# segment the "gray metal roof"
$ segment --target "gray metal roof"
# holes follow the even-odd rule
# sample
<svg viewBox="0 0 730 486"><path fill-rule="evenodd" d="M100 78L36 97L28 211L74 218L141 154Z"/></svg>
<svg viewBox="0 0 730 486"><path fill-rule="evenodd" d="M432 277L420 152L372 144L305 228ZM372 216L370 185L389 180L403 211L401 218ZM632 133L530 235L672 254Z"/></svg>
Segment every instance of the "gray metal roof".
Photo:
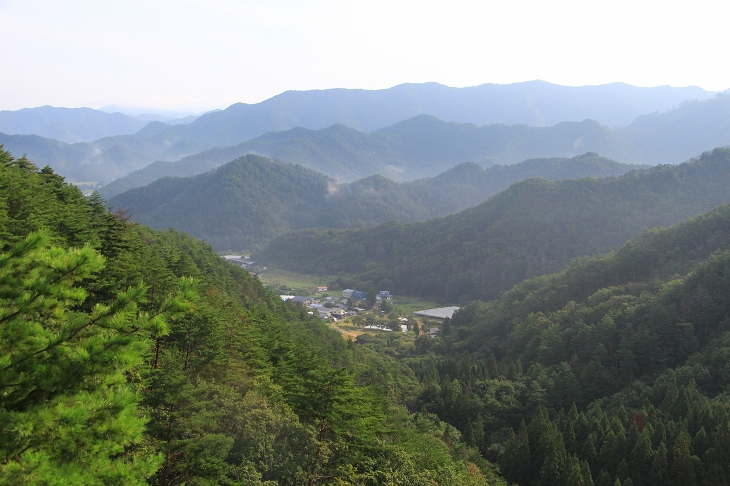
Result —
<svg viewBox="0 0 730 486"><path fill-rule="evenodd" d="M450 307L445 307L429 309L415 312L414 311L414 315L424 317L444 319L447 318L451 318L456 311L461 308L457 306L452 306Z"/></svg>

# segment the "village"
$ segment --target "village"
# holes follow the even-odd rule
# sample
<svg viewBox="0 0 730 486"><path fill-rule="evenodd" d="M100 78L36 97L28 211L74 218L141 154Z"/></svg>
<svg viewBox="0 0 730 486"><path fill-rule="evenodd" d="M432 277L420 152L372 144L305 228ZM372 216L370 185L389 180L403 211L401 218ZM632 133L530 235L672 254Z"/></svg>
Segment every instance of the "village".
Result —
<svg viewBox="0 0 730 486"><path fill-rule="evenodd" d="M434 338L440 334L445 320L450 318L460 308L456 306L427 308L413 310L399 306L396 297L388 290L369 292L349 288L342 290L329 289L328 285L316 285L309 289L308 295L300 295L280 294L281 299L295 305L302 305L310 315L316 315L336 329L346 338L354 340L360 335L368 333L389 333L398 332L405 334L410 331L416 336L424 335ZM224 255L227 261L248 271L262 278L265 274L266 267L258 268L255 262L248 258L236 255ZM290 289L280 284L271 286L273 290Z"/></svg>
<svg viewBox="0 0 730 486"><path fill-rule="evenodd" d="M363 333L374 332L399 332L405 334L411 331L418 335L427 335L434 338L441 332L443 320L451 318L458 307L447 307L427 309L413 312L409 317L395 304L393 295L387 290L379 290L373 298L366 292L349 288L339 291L339 295L332 296L328 293L328 286L316 286L314 292L319 297L312 297L289 295L281 295L281 299L306 307L310 315L318 315L322 319L332 323L346 338L353 338Z"/></svg>

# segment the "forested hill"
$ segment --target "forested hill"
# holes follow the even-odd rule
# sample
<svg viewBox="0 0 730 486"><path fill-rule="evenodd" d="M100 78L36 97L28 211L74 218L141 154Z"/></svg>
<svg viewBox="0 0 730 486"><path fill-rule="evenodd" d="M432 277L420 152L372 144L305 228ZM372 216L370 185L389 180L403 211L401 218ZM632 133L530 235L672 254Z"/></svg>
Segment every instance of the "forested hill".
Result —
<svg viewBox="0 0 730 486"><path fill-rule="evenodd" d="M0 153L0 389L0 484L25 485L48 484L217 484L238 485L307 484L503 484L486 461L462 442L460 433L427 413L410 414L403 405L412 403L420 388L411 371L401 363L346 341L300 307L291 306L263 288L259 281L221 259L208 245L173 231L161 232L130 223L118 214L110 214L97 196L87 198L48 168L39 170L32 162Z"/></svg>
<svg viewBox="0 0 730 486"><path fill-rule="evenodd" d="M592 484L599 485L727 485L730 478L730 415L728 359L730 344L730 205L726 205L667 229L649 230L612 254L578 260L561 273L525 281L492 302L471 304L457 312L452 321L444 324L441 338L423 342L424 357L408 361L425 387L419 405L458 427L487 457L497 461L507 480L518 485Z"/></svg>
<svg viewBox="0 0 730 486"><path fill-rule="evenodd" d="M110 199L112 206L126 210L133 220L159 228L173 227L204 239L219 250L238 250L249 249L289 230L320 226L335 228L360 228L392 220L414 222L456 212L479 203L516 181L538 176L552 179L623 174L633 168L593 154L586 154L570 159L534 159L510 166L495 166L485 169L473 164L462 164L436 177L405 183L397 183L379 176L373 176L348 184L339 184L327 177L299 166L293 166L254 155L248 155L208 173L189 178L163 178L145 187L134 189Z"/></svg>
<svg viewBox="0 0 730 486"><path fill-rule="evenodd" d="M392 291L431 297L450 302L463 302L475 299L492 299L525 278L559 270L575 257L612 251L646 227L666 226L726 202L730 202L730 149L717 149L678 166L665 165L642 171L634 171L619 177L555 181L534 179L518 183L478 206L453 215L416 224L390 223L367 229L344 231L313 229L290 233L278 237L256 256L257 260L283 268L310 273L347 275L373 286L386 279L394 282Z"/></svg>

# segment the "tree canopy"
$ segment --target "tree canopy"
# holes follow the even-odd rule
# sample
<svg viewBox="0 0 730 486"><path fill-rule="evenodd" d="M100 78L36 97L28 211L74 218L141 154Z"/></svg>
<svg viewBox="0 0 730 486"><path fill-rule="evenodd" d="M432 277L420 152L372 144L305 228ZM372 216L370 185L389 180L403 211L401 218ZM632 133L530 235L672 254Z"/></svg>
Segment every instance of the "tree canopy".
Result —
<svg viewBox="0 0 730 486"><path fill-rule="evenodd" d="M460 433L431 414L411 414L404 406L403 396L384 384L394 372L403 375L404 389L419 387L411 371L391 358L379 357L346 341L299 307L284 302L246 272L224 261L206 244L175 231L157 231L128 222L123 213L109 214L98 196L85 197L51 170L0 151L0 389L0 484L406 484L435 482L450 484L500 484L493 467L462 441Z"/></svg>

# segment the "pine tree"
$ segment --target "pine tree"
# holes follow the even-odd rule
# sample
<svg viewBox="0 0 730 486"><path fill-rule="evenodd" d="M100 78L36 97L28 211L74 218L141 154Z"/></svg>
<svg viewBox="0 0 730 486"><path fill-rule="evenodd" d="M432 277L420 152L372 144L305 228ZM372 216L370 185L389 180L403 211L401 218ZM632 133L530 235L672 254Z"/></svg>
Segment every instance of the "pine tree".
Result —
<svg viewBox="0 0 730 486"><path fill-rule="evenodd" d="M651 440L648 431L639 434L639 437L631 453L629 462L630 470L630 474L637 484L643 485L649 483L652 465L656 456L651 446Z"/></svg>
<svg viewBox="0 0 730 486"><path fill-rule="evenodd" d="M581 473L582 473L585 486L594 486L594 483L590 467L587 461L581 461L580 465L581 469Z"/></svg>
<svg viewBox="0 0 730 486"><path fill-rule="evenodd" d="M524 485L530 484L532 475L530 466L531 461L528 431L527 427L523 418L516 434L511 429L503 452L500 456L499 463L504 475L507 480L517 484Z"/></svg>
<svg viewBox="0 0 730 486"><path fill-rule="evenodd" d="M651 473L651 479L650 484L654 486L665 486L669 484L669 471L667 458L668 452L667 448L664 442L661 442L656 452L654 460L652 464Z"/></svg>
<svg viewBox="0 0 730 486"><path fill-rule="evenodd" d="M596 440L595 437L595 433L592 432L588 437L584 443L583 447L580 453L581 459L585 460L593 471L597 471L599 464L598 455L595 444Z"/></svg>
<svg viewBox="0 0 730 486"><path fill-rule="evenodd" d="M103 268L104 259L89 247L67 250L48 245L47 235L31 234L0 258L0 384L5 392L0 397L0 484L35 484L58 483L79 484L140 483L156 469L159 457L143 448L137 450L133 446L141 441L145 421L136 410L140 398L126 382L125 372L141 364L148 340L142 334L165 332L164 311L185 311L188 307L184 299L170 299L158 315L150 316L137 310L137 303L144 301L145 288L141 285L121 293L111 302L97 305L88 313L75 310L89 295L79 284Z"/></svg>
<svg viewBox="0 0 730 486"><path fill-rule="evenodd" d="M682 422L680 426L680 430L675 442L672 464L670 470L670 475L673 485L691 486L696 484L696 474L690 450L691 440L686 427L686 423Z"/></svg>
<svg viewBox="0 0 730 486"><path fill-rule="evenodd" d="M586 486L585 480L583 474L581 470L580 463L577 457L573 455L568 457L568 462L566 470L566 477L565 482L566 486Z"/></svg>
<svg viewBox="0 0 730 486"><path fill-rule="evenodd" d="M608 470L603 469L599 474L595 482L595 486L611 486L614 484L611 480L610 475L607 471Z"/></svg>
<svg viewBox="0 0 730 486"><path fill-rule="evenodd" d="M559 484L565 479L566 475L567 454L562 436L554 426L548 436L544 436L538 449L542 452L543 460L539 470L539 484L547 486L548 485Z"/></svg>

